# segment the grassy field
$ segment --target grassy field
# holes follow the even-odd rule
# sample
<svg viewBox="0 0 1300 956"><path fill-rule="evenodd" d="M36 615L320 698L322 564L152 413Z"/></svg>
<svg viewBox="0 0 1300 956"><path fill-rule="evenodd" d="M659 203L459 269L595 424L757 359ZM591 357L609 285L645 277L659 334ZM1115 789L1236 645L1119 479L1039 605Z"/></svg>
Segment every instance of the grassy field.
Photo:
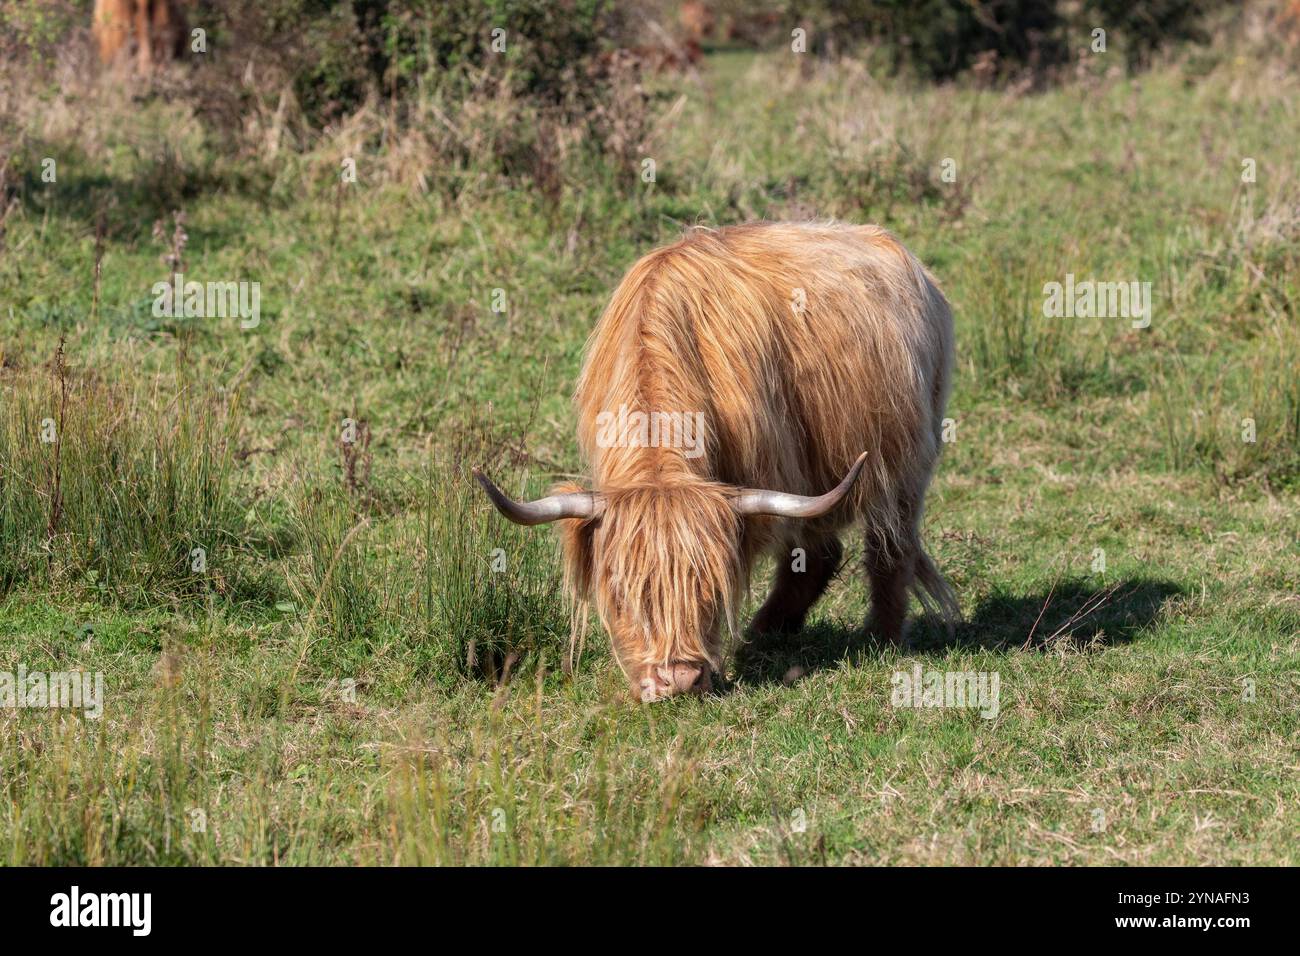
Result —
<svg viewBox="0 0 1300 956"><path fill-rule="evenodd" d="M595 863L1292 864L1300 863L1300 168L1300 78L1281 66L1217 49L1130 79L1096 73L1043 95L905 86L847 62L804 69L794 55L717 53L696 77L656 78L652 184L561 139L538 186L484 172L472 151L509 116L453 116L468 159L431 163L418 136L384 137L382 117L364 114L309 149L231 150L180 101L104 90L10 100L10 181L18 184L0 236L0 670L103 672L103 719L52 710L0 709L0 859L15 864ZM586 335L625 268L687 225L816 217L885 224L931 266L953 304L959 341L950 442L927 507L926 538L966 615L953 642L922 620L901 651L860 641L866 588L852 561L796 640L737 647L721 694L648 706L633 704L598 628L571 659L553 535L502 524L466 479L482 463L510 490L539 489L579 469L569 400ZM261 320L155 318L151 288L178 265L190 279L261 282ZM1044 318L1043 285L1067 276L1152 283L1150 328L1119 318ZM999 673L1000 713L893 707L890 675L913 669ZM767 567L754 578L749 611L764 597ZM339 184L340 163L351 157L358 182ZM41 181L44 157L57 160L57 181Z"/></svg>

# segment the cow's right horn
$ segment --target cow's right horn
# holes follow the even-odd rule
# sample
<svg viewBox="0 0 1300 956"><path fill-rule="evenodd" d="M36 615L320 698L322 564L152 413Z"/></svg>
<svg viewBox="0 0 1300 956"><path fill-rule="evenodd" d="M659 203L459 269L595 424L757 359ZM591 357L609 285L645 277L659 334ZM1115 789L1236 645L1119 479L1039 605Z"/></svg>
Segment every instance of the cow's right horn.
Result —
<svg viewBox="0 0 1300 956"><path fill-rule="evenodd" d="M790 518L817 518L827 513L844 499L859 476L868 454L864 451L857 459L841 482L832 490L820 496L806 496L769 490L751 489L741 489L732 502L734 508L740 515L766 515Z"/></svg>
<svg viewBox="0 0 1300 956"><path fill-rule="evenodd" d="M580 492L552 495L529 502L515 501L504 493L478 469L474 468L472 472L499 512L514 523L531 526L568 518L589 519L599 517L604 509L604 497L598 492Z"/></svg>

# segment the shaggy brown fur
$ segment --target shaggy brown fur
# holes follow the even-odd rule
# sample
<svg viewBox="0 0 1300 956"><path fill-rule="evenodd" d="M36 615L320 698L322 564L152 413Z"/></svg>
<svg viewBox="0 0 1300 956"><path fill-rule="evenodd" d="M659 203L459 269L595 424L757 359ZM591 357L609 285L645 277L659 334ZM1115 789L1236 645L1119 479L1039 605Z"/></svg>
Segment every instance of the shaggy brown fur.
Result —
<svg viewBox="0 0 1300 956"><path fill-rule="evenodd" d="M176 0L95 0L92 29L101 62L104 66L121 65L132 61L137 72L146 74L157 65L179 55L183 46L185 29L182 13Z"/></svg>
<svg viewBox="0 0 1300 956"><path fill-rule="evenodd" d="M931 276L901 244L879 227L808 223L750 225L692 232L678 242L650 253L629 270L591 336L576 395L580 445L607 506L599 518L562 520L567 579L578 599L593 598L621 665L643 697L665 696L685 689L681 679L721 667L723 627L734 633L735 609L757 555L773 550L781 566L775 590L755 622L758 630L796 629L835 571L841 550L835 532L855 519L866 523L874 625L887 640L899 641L910 588L950 619L957 615L956 600L918 541L923 497L937 460L953 350L950 309ZM682 447L642 447L634 437L614 447L600 447L596 417L623 407L644 412L703 412L705 452L694 458ZM869 463L846 501L820 519L739 518L730 505L738 486L816 495L833 488L864 449ZM804 547L810 557L805 575L787 570L793 547ZM796 312L798 289L807 306Z"/></svg>

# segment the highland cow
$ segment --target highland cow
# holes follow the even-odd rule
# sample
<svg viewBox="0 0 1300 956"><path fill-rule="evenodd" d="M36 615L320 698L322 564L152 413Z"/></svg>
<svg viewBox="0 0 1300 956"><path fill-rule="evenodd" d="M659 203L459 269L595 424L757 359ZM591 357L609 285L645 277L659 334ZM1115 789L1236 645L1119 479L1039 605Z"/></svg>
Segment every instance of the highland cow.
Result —
<svg viewBox="0 0 1300 956"><path fill-rule="evenodd" d="M185 29L184 18L177 0L95 0L92 18L92 30L101 63L105 66L133 64L136 73L147 74L160 64L179 56L183 49Z"/></svg>
<svg viewBox="0 0 1300 956"><path fill-rule="evenodd" d="M946 300L925 268L892 235L877 227L816 223L757 223L715 230L699 229L639 260L623 279L589 340L576 395L579 446L590 469L592 491L568 483L536 502L514 502L480 473L479 480L501 513L518 524L561 521L567 584L582 611L592 599L634 692L645 701L709 689L722 664L725 635L736 633L736 611L757 557L766 552L777 556L775 586L750 626L752 638L796 632L841 565L840 531L855 521L862 522L872 607L867 629L887 641L901 642L910 592L950 623L959 616L956 599L919 540L924 496L936 464L953 356L952 318ZM642 412L641 425L656 415L702 413L696 453L673 441L647 441L644 426L634 435L608 435L609 421L628 422L627 408Z"/></svg>

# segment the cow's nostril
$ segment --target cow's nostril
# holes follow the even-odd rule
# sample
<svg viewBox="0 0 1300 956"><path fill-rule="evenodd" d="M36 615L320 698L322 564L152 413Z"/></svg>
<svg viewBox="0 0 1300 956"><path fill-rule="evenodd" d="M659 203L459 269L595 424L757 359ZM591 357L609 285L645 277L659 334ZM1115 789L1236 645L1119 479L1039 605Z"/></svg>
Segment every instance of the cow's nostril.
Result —
<svg viewBox="0 0 1300 956"><path fill-rule="evenodd" d="M699 664L684 662L674 662L666 667L660 667L656 669L660 683L667 689L669 694L676 694L702 691L706 673L705 668Z"/></svg>

